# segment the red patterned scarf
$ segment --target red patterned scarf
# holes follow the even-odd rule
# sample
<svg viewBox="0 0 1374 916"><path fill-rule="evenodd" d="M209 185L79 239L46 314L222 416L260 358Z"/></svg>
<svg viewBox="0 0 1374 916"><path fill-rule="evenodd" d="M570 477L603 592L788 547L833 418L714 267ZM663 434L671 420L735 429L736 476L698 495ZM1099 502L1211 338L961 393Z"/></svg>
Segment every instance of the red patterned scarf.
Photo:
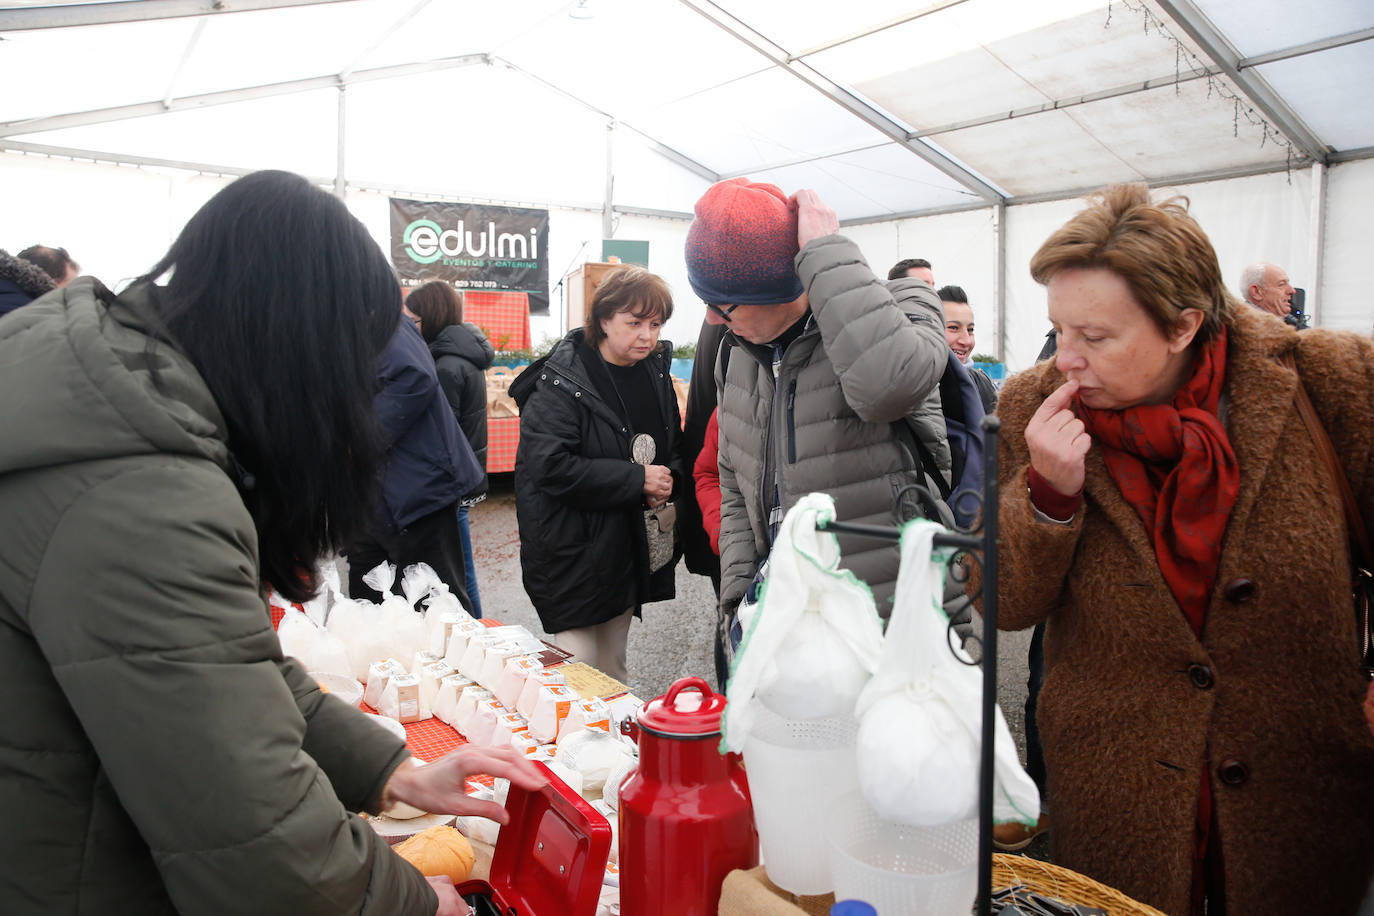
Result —
<svg viewBox="0 0 1374 916"><path fill-rule="evenodd" d="M1170 404L1137 406L1118 410L1091 409L1078 403L1078 413L1092 438L1102 446L1105 464L1114 482L1150 532L1159 567L1175 599L1189 621L1195 634L1200 635L1219 563L1224 532L1238 492L1240 475L1237 461L1226 432L1216 413L1225 378L1227 336L1225 330L1198 352L1192 376L1179 388Z"/></svg>

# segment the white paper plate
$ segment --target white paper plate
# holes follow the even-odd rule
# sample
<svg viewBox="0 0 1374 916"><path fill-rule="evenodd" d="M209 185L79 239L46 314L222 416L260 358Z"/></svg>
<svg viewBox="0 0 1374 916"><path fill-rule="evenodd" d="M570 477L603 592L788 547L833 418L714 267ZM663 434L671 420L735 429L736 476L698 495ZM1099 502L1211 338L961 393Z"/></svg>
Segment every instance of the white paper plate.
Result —
<svg viewBox="0 0 1374 916"><path fill-rule="evenodd" d="M406 740L406 733L404 725L397 721L388 717L379 715L365 713L369 718L380 726L391 732L403 741Z"/></svg>
<svg viewBox="0 0 1374 916"><path fill-rule="evenodd" d="M330 673L316 672L309 672L310 676L329 691L351 706L356 706L362 700L364 691L362 683L351 677Z"/></svg>

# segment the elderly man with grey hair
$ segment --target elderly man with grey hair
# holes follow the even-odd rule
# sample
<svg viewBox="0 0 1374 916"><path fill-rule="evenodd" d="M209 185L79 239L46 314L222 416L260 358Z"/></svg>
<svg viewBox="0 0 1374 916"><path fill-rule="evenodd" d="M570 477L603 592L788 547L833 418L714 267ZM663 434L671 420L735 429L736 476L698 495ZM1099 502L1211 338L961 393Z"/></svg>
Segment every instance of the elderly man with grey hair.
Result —
<svg viewBox="0 0 1374 916"><path fill-rule="evenodd" d="M1273 314L1280 318L1287 318L1291 311L1291 302L1294 290L1285 271L1276 265L1264 263L1256 263L1246 267L1241 274L1240 289L1244 300L1255 307Z"/></svg>

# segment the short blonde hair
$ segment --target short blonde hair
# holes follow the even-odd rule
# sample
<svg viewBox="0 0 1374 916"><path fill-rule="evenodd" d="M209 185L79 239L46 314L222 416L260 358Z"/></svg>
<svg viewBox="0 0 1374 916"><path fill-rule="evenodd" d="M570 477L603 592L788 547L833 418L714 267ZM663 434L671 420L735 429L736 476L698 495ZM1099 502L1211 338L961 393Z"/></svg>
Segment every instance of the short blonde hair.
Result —
<svg viewBox="0 0 1374 916"><path fill-rule="evenodd" d="M1166 336L1174 329L1183 310L1197 309L1205 316L1194 341L1199 345L1214 338L1230 320L1239 302L1224 284L1215 251L1199 224L1188 213L1188 198L1175 197L1154 204L1144 183L1114 185L1088 197L1088 206L1050 236L1031 259L1031 274L1038 283L1047 284L1061 270L1103 268L1121 276L1138 302Z"/></svg>

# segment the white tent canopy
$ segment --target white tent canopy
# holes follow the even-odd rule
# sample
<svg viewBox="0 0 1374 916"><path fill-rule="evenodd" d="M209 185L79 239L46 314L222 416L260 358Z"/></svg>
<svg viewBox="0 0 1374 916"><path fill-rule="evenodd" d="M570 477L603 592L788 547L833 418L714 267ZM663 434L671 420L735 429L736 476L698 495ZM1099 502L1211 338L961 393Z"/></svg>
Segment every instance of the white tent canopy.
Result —
<svg viewBox="0 0 1374 916"><path fill-rule="evenodd" d="M652 269L669 279L679 302L669 335L691 341L703 312L686 282L680 250L693 203L712 181L741 174L793 190L814 187L836 210L879 274L902 256L931 259L938 282L964 285L978 313L980 351L999 353L1016 369L1033 360L1045 328L1043 291L1026 276L1028 258L1048 233L1081 206L1074 198L1104 184L1138 179L1187 193L1232 282L1250 261L1276 261L1308 292L1308 309L1324 326L1369 329L1374 313L1355 284L1358 246L1374 224L1374 5L1365 0L1318 0L1299 11L1270 0L859 0L827 9L778 0L524 0L498 5L455 0L147 0L95 3L0 2L0 67L11 90L0 99L0 192L8 205L3 245L11 252L34 242L67 246L87 270L113 283L149 266L191 212L230 177L259 168L289 168L334 187L385 245L388 195L503 203L551 209L551 277L598 253L601 238L649 239ZM552 317L535 333L559 333L557 292Z"/></svg>

